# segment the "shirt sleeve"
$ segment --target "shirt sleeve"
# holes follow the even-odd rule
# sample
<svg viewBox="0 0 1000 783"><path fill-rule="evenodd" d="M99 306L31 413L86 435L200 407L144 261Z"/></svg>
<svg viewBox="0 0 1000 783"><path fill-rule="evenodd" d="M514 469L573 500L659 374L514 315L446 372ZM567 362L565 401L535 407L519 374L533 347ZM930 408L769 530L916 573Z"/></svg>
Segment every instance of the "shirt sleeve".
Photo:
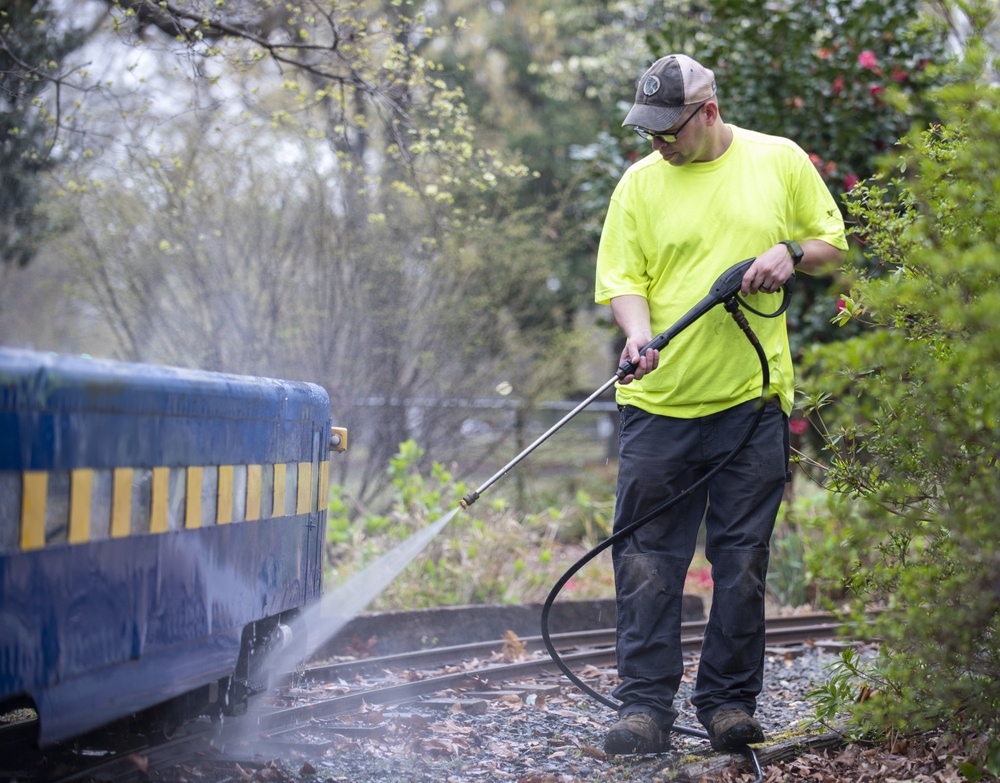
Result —
<svg viewBox="0 0 1000 783"><path fill-rule="evenodd" d="M648 297L651 282L645 257L640 245L634 212L628 207L629 178L625 177L617 186L609 204L602 231L597 256L595 300L599 304L608 304L612 298L624 295L638 295Z"/></svg>
<svg viewBox="0 0 1000 783"><path fill-rule="evenodd" d="M848 248L843 218L834 198L826 184L808 157L802 152L799 163L797 181L795 189L793 230L795 235L789 238L798 240L819 239L845 252Z"/></svg>

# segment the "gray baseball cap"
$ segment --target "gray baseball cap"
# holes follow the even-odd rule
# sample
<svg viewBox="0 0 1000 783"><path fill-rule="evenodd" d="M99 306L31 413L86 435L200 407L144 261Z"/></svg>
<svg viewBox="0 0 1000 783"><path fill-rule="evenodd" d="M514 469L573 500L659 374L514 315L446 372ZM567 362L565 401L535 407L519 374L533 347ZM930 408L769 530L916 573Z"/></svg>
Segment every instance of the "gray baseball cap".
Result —
<svg viewBox="0 0 1000 783"><path fill-rule="evenodd" d="M676 125L687 106L701 103L714 97L716 93L716 84L713 72L688 56L681 54L671 54L657 60L639 79L635 100L622 125L633 125L652 130L667 130Z"/></svg>

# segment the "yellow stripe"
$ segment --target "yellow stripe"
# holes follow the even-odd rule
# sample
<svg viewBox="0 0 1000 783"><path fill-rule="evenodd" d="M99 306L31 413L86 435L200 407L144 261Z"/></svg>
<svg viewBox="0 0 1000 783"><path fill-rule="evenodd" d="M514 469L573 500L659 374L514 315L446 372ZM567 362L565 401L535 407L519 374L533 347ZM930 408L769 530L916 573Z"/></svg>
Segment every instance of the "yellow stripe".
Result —
<svg viewBox="0 0 1000 783"><path fill-rule="evenodd" d="M187 466L185 529L191 529L200 528L202 521L201 517L203 468L198 466Z"/></svg>
<svg viewBox="0 0 1000 783"><path fill-rule="evenodd" d="M117 538L129 536L131 532L131 511L133 468L115 468L113 472L112 506L111 515L111 538Z"/></svg>
<svg viewBox="0 0 1000 783"><path fill-rule="evenodd" d="M169 519L168 515L169 503L169 481L170 469L166 467L154 467L152 471L152 483L150 533L160 533L167 532L169 528Z"/></svg>
<svg viewBox="0 0 1000 783"><path fill-rule="evenodd" d="M297 481L297 497L296 514L302 514L312 512L312 464L308 462L298 462Z"/></svg>
<svg viewBox="0 0 1000 783"><path fill-rule="evenodd" d="M274 464L273 499L271 518L285 516L286 466L284 463Z"/></svg>
<svg viewBox="0 0 1000 783"><path fill-rule="evenodd" d="M40 549L46 545L46 516L48 509L49 472L45 471L25 471L22 475L20 538L22 550ZM68 543L77 544L92 540L95 471L89 467L70 470ZM322 461L316 467L310 462L296 463L295 514L327 511L329 501L330 461ZM110 534L113 539L132 535L132 504L134 468L123 467L113 469ZM170 467L154 467L152 471L152 481L149 514L149 533L161 533L169 531ZM184 527L189 529L202 527L204 467L187 465ZM234 523L234 503L235 466L218 466L216 524ZM246 465L246 487L245 520L260 520L263 465ZM271 517L285 516L288 475L288 464L273 464L273 489Z"/></svg>
<svg viewBox="0 0 1000 783"><path fill-rule="evenodd" d="M90 540L91 532L91 508L93 473L93 469L74 469L71 473L70 512L68 539L69 544L85 543Z"/></svg>
<svg viewBox="0 0 1000 783"><path fill-rule="evenodd" d="M47 485L48 473L43 471L29 471L23 473L22 482L21 539L21 549L30 550L43 548L45 544L45 516L47 496Z"/></svg>
<svg viewBox="0 0 1000 783"><path fill-rule="evenodd" d="M320 465L317 511L322 512L327 510L329 503L329 461L322 461Z"/></svg>
<svg viewBox="0 0 1000 783"><path fill-rule="evenodd" d="M218 490L216 524L230 524L233 520L233 476L234 470L233 466L220 466L218 472Z"/></svg>
<svg viewBox="0 0 1000 783"><path fill-rule="evenodd" d="M262 465L247 465L246 507L245 518L248 522L260 519L261 492L262 470Z"/></svg>

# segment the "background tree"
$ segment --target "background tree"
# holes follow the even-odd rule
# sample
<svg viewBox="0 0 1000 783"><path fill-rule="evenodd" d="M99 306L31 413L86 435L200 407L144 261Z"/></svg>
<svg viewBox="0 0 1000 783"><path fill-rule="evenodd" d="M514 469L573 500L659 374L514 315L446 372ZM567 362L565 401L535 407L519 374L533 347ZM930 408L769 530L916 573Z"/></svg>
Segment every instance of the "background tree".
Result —
<svg viewBox="0 0 1000 783"><path fill-rule="evenodd" d="M42 188L41 176L59 163L53 152L54 141L66 120L56 111L52 113L40 99L45 90L61 91L68 86L69 74L60 67L63 59L82 45L90 32L58 18L49 1L11 0L0 11L0 281L7 265L29 263L44 232L44 221L34 214ZM60 106L63 102L57 98L54 105Z"/></svg>
<svg viewBox="0 0 1000 783"><path fill-rule="evenodd" d="M41 94L41 108L65 120L52 133L59 197L44 219L73 232L44 253L49 316L43 320L0 308L0 330L49 348L44 336L73 315L84 328L66 329L61 345L97 353L318 380L332 390L338 419L354 431L359 448L338 463L359 478L360 497L381 482L383 466L403 439L416 438L430 460L450 459L460 433L465 473L484 456L513 454L514 409L495 413L486 436L461 437L462 426L489 417L457 404L522 405L591 388L611 371L618 339L605 310L592 306L593 260L608 195L626 165L648 149L620 123L638 72L668 44L659 30L677 31L679 46L702 48L709 4L639 2L477 3L461 0L427 6L409 3L273 5L246 0L169 2L95 0L73 11L94 33L88 48L72 54L61 67L73 77L73 90ZM815 19L798 21L782 45L803 63L816 61L816 35L839 36L838 27ZM744 49L755 28L712 21L713 41ZM9 277L5 294L36 302L44 283L27 292L21 275ZM837 104L827 124L849 126L854 103ZM854 8L859 31L876 17L873 3ZM845 63L867 79L871 72L845 55ZM746 19L758 19L756 4L747 4ZM762 95L775 85L748 86ZM75 258L69 278L63 259Z"/></svg>
<svg viewBox="0 0 1000 783"><path fill-rule="evenodd" d="M118 130L91 138L61 170L53 218L73 229L53 252L73 261L72 290L94 306L111 330L118 356L319 381L330 389L337 421L349 428L360 447L339 462L360 502L369 502L384 484L383 468L403 440L416 436L431 455L452 442L469 412L449 401L472 399L503 381L529 395L550 383L543 357L566 340L563 319L540 318L537 292L548 290L532 213L512 197L528 170L477 142L462 95L427 55L454 34L433 30L417 8L391 2L379 18L346 6L335 19L326 4L261 20L258 4L115 6L106 33L133 45L119 80L86 106L89 126ZM162 86L172 99L149 103L149 90Z"/></svg>
<svg viewBox="0 0 1000 783"><path fill-rule="evenodd" d="M713 68L718 82L723 116L727 121L743 127L789 137L806 150L836 198L876 170L878 158L908 130L913 119L930 120L930 109L920 96L940 78L934 66L944 59L946 34L939 18L927 15L922 0L889 0L885 3L850 0L762 3L747 0L709 0L701 2L643 3L620 9L621 18L632 20L642 39L612 28L599 30L591 50L600 53L577 78L577 85L597 68L620 76L625 62L627 78L618 82L616 93L602 95L608 108L633 96L637 75L655 59L671 52L686 52ZM793 352L815 340L840 339L843 335L830 328L840 291L830 289L829 279L800 276L788 315ZM610 121L625 114L608 111L608 135L595 141L586 161L604 161L609 175L617 179L617 160L634 158L649 151L632 132ZM889 88L910 98L906 104L884 100ZM613 182L594 189L609 195Z"/></svg>

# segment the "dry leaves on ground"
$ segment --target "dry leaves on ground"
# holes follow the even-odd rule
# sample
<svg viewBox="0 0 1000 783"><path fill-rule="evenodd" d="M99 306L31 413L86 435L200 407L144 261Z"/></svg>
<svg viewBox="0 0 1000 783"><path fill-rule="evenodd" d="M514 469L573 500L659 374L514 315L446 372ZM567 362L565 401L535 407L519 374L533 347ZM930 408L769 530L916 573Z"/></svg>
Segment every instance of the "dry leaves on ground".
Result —
<svg viewBox="0 0 1000 783"><path fill-rule="evenodd" d="M788 781L801 781L811 783L917 783L964 783L967 779L960 770L960 766L968 761L983 740L975 738L958 738L945 733L934 732L904 740L897 740L890 746L871 747L853 744L837 749L803 755L797 758L765 765L763 779L764 783L784 783ZM717 783L736 783L754 779L750 774L727 771L718 778ZM981 780L997 780L985 777Z"/></svg>

